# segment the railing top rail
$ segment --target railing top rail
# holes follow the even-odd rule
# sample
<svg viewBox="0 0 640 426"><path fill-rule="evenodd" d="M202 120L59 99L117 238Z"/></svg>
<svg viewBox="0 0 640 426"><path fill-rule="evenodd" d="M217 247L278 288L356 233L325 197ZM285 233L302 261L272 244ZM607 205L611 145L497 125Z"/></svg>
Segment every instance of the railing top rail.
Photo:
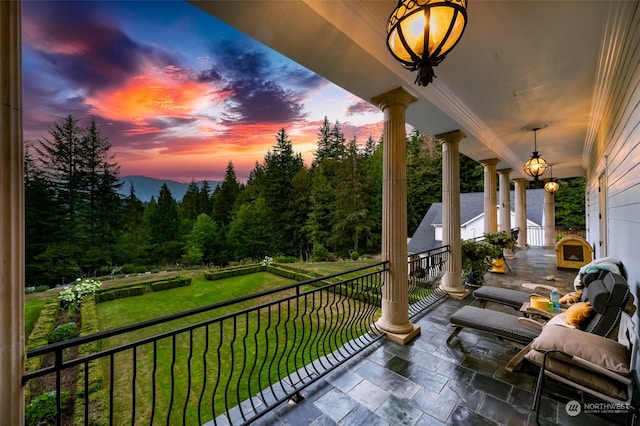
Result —
<svg viewBox="0 0 640 426"><path fill-rule="evenodd" d="M423 251L420 252L410 253L410 256L414 256L425 255L429 256L433 254L444 252L448 252L449 250L449 245L444 245L442 246Z"/></svg>
<svg viewBox="0 0 640 426"><path fill-rule="evenodd" d="M216 303L161 317L104 331L87 336L73 338L37 348L28 351L26 355L29 358L53 352L107 338L164 323L191 316L240 303L297 288L307 285L367 269L380 266L387 266L388 260L375 263L355 268L316 278L306 280L248 295L232 299L227 301Z"/></svg>

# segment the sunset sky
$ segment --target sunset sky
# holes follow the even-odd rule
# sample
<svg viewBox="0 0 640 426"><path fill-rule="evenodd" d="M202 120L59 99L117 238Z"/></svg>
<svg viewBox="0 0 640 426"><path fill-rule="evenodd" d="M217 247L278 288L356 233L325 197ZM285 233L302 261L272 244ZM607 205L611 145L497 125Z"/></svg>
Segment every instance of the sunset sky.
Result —
<svg viewBox="0 0 640 426"><path fill-rule="evenodd" d="M193 179L222 180L228 162L233 161L238 178L244 181L255 165L275 143L275 135L280 128L285 127L296 152L301 152L308 165L316 146L318 130L325 116L333 123L339 121L347 140L355 136L362 144L371 134L377 141L382 133L383 115L381 111L187 3L180 1L71 1L23 1L24 140L27 145L48 136L48 128L71 113L85 127L94 118L102 134L110 142L123 176L138 175L189 182Z"/></svg>

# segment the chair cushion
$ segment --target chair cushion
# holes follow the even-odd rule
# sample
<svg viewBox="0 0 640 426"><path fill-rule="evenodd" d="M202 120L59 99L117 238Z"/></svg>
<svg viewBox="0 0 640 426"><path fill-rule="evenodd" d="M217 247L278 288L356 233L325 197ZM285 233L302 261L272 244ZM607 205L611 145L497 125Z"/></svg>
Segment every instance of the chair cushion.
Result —
<svg viewBox="0 0 640 426"><path fill-rule="evenodd" d="M538 337L535 338L531 344L531 348L541 352L545 352L549 350L559 350L566 353L583 359L616 373L625 375L630 373L629 355L627 348L614 340L606 338L576 329L572 329L555 325L545 325Z"/></svg>
<svg viewBox="0 0 640 426"><path fill-rule="evenodd" d="M622 312L630 295L629 288L627 283L622 276L608 271L603 277L590 283L588 287L584 289L582 300L590 302L595 312L582 329L588 332L606 337L612 335L619 321Z"/></svg>
<svg viewBox="0 0 640 426"><path fill-rule="evenodd" d="M566 318L568 324L573 326L577 328L582 328L582 325L589 319L593 312L590 302L580 302L573 305L568 308L564 314Z"/></svg>
<svg viewBox="0 0 640 426"><path fill-rule="evenodd" d="M518 309L525 303L529 301L530 293L500 287L490 286L483 286L473 292L474 299L493 302L513 307L513 308Z"/></svg>
<svg viewBox="0 0 640 426"><path fill-rule="evenodd" d="M523 344L528 344L539 334L540 329L519 321L517 316L497 311L470 306L465 306L454 312L450 317L450 323L455 326L468 327L490 333L498 337Z"/></svg>
<svg viewBox="0 0 640 426"><path fill-rule="evenodd" d="M555 373L570 381L605 394L623 401L628 399L628 387L622 384L609 379L604 376L595 373L583 368L550 356L547 358L546 369ZM544 353L536 350L530 350L525 356L526 359L536 365L541 366L543 361Z"/></svg>

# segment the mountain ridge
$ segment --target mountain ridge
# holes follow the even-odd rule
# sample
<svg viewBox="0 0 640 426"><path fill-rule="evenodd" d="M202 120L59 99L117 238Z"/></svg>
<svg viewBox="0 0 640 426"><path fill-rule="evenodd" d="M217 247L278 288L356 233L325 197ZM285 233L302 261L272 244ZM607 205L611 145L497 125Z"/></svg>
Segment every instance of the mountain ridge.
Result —
<svg viewBox="0 0 640 426"><path fill-rule="evenodd" d="M168 179L158 179L145 176L135 175L121 177L120 180L123 184L118 192L125 197L129 195L131 184L133 186L136 197L143 202L149 202L152 197L158 198L159 192L165 182L174 199L179 202L181 201L188 188L191 183L184 183ZM212 192L223 181L207 181ZM200 189L204 181L194 181Z"/></svg>

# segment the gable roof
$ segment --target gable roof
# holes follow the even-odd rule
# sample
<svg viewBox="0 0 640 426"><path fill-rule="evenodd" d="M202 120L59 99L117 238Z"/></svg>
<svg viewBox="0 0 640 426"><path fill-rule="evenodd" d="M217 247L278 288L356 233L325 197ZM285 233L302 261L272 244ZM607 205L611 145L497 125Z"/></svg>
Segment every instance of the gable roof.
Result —
<svg viewBox="0 0 640 426"><path fill-rule="evenodd" d="M408 244L408 252L413 253L422 252L436 247L435 233L435 229L434 225L442 225L442 203L433 203L423 218ZM476 192L474 193L460 193L461 226L477 217L484 215L484 192ZM526 194L527 219L537 224L543 224L544 198L544 189L527 189ZM510 191L511 212L515 211L515 191ZM497 199L499 203L499 193Z"/></svg>

